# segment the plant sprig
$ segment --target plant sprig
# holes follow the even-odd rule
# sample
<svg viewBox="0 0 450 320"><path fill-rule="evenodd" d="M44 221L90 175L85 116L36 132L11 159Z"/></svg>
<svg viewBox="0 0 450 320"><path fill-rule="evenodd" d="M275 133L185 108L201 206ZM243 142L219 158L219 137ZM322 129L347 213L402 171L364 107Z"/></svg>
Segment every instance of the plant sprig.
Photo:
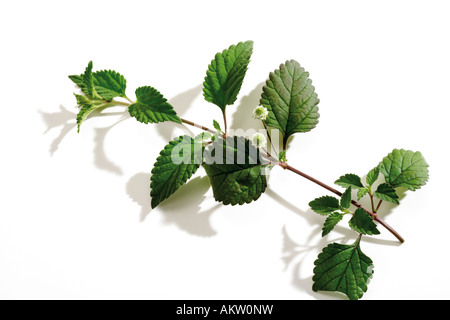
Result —
<svg viewBox="0 0 450 320"><path fill-rule="evenodd" d="M333 194L319 197L309 203L312 210L325 217L321 236L326 237L347 216L349 228L355 231L356 241L351 245L332 243L324 248L315 262L313 291L335 291L343 293L350 299L360 299L367 290L367 284L373 273L373 261L361 251L362 237L380 235L379 225L383 226L402 243L404 239L377 214L383 202L389 202L397 205L401 202L397 192L399 188L415 191L425 185L428 180L428 165L420 152L401 149L395 149L368 172L364 184L359 175L351 173L340 176L334 183L344 191L338 190L291 166L287 159L287 141L294 134L311 131L319 122L319 99L308 73L296 60L288 60L270 73L262 92L260 104L253 112L253 117L263 122L264 132L255 132L253 137L234 135L227 124L226 110L236 102L245 77L253 50L253 41L246 41L231 46L215 55L208 67L203 85L204 99L220 108L223 116L222 125L216 120L212 120L214 130L179 117L176 110L158 90L150 86L143 86L136 89L134 102L126 94L126 79L120 74L111 70L93 72L93 63L89 62L83 74L68 76L82 91L74 95L80 110L77 116L78 132L83 123L94 111L117 106L126 107L131 117L144 124L166 122L181 123L199 128L204 132L195 137L185 136L176 137L163 148L153 167L150 185L152 209L167 200L203 166L208 175L215 199L225 205L241 205L258 200L267 188L266 176L275 165L296 174L324 188ZM364 197L369 197L371 206L368 210L358 202ZM274 134L281 137L282 147L276 146L279 139L274 138Z"/></svg>

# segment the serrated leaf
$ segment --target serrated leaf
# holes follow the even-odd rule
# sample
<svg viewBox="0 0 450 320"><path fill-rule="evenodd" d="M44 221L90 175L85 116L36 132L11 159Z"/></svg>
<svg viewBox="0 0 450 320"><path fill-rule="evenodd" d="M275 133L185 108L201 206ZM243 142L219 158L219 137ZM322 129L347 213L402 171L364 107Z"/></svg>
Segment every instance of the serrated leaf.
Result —
<svg viewBox="0 0 450 320"><path fill-rule="evenodd" d="M350 207L351 201L351 196L352 188L350 187L348 187L341 197L340 204L344 209L348 209Z"/></svg>
<svg viewBox="0 0 450 320"><path fill-rule="evenodd" d="M159 91L152 87L147 86L136 89L137 102L129 106L129 112L131 116L136 118L138 121L146 124L151 123L157 123L167 121L172 121L177 123L181 123L181 119L177 115L175 111Z"/></svg>
<svg viewBox="0 0 450 320"><path fill-rule="evenodd" d="M265 121L268 126L279 129L283 136L284 145L292 134L299 132L307 132L313 129L317 125L319 116L318 107L319 100L308 74L296 60L290 60L280 65L280 68L269 74L269 78L263 88L260 104L269 110L269 115Z"/></svg>
<svg viewBox="0 0 450 320"><path fill-rule="evenodd" d="M337 198L330 196L324 196L315 199L309 203L309 205L313 211L322 215L327 215L337 210L339 210L339 201Z"/></svg>
<svg viewBox="0 0 450 320"><path fill-rule="evenodd" d="M94 110L98 108L99 107L91 104L86 104L82 106L77 116L76 120L77 122L78 132L79 134L80 130L81 125L84 121Z"/></svg>
<svg viewBox="0 0 450 320"><path fill-rule="evenodd" d="M230 204L232 205L248 203L258 199L265 190L267 186L267 182L264 170L264 165L260 158L259 150L254 147L249 140L243 137L227 137L226 140L218 139L211 145L211 149L205 153L205 162L203 165L211 183L216 201L222 202L226 205Z"/></svg>
<svg viewBox="0 0 450 320"><path fill-rule="evenodd" d="M386 183L382 183L384 184L380 184L374 194L377 198L399 205L399 197L397 194L395 189L391 186Z"/></svg>
<svg viewBox="0 0 450 320"><path fill-rule="evenodd" d="M193 139L198 142L203 142L203 141L211 139L213 135L211 133L207 132L203 132L199 134Z"/></svg>
<svg viewBox="0 0 450 320"><path fill-rule="evenodd" d="M93 73L93 83L96 91L98 95L102 98L106 100L110 100L116 97L126 97L125 93L126 87L126 79L120 74L114 71L110 70L104 70Z"/></svg>
<svg viewBox="0 0 450 320"><path fill-rule="evenodd" d="M371 186L377 181L380 171L378 166L369 171L369 172L366 177L366 183L370 186Z"/></svg>
<svg viewBox="0 0 450 320"><path fill-rule="evenodd" d="M349 224L352 229L360 233L368 235L376 235L380 234L379 230L378 230L376 225L373 221L373 218L367 214L367 212L360 208L357 208L352 218L350 219Z"/></svg>
<svg viewBox="0 0 450 320"><path fill-rule="evenodd" d="M233 45L221 52L217 53L209 65L203 86L203 91L206 101L214 103L224 111L227 105L232 105L236 100L240 90L249 64L253 49L253 41L248 41L246 42L241 42L236 45Z"/></svg>
<svg viewBox="0 0 450 320"><path fill-rule="evenodd" d="M363 188L365 187L362 184L361 179L358 175L354 174L346 174L342 176L337 180L334 183L344 188L346 188L351 187L356 189Z"/></svg>
<svg viewBox="0 0 450 320"><path fill-rule="evenodd" d="M168 198L194 174L200 166L202 162L204 148L201 143L188 136L181 136L172 141L161 151L159 156L156 161L152 170L151 183L151 204L153 209L163 201Z"/></svg>
<svg viewBox="0 0 450 320"><path fill-rule="evenodd" d="M314 291L334 291L346 294L349 299L354 300L360 299L367 290L368 281L372 277L373 271L373 261L363 253L360 248L360 238L353 245L346 245L333 243L324 248L314 263L315 264L313 280L314 281L313 288Z"/></svg>
<svg viewBox="0 0 450 320"><path fill-rule="evenodd" d="M357 193L357 197L358 201L362 198L367 194L369 190L366 188L361 188L363 189L359 189Z"/></svg>
<svg viewBox="0 0 450 320"><path fill-rule="evenodd" d="M94 86L94 80L92 72L93 64L91 60L85 70L84 74L82 76L81 74L82 82L84 87L81 88L84 93L90 98L96 99L100 98L97 93Z"/></svg>
<svg viewBox="0 0 450 320"><path fill-rule="evenodd" d="M327 234L331 232L334 228L343 218L343 214L342 214L338 212L334 212L327 217L324 223L322 230L322 237L326 236Z"/></svg>
<svg viewBox="0 0 450 320"><path fill-rule="evenodd" d="M429 178L428 169L428 165L420 152L415 152L408 150L400 149L394 149L391 153L386 156L381 162L379 166L380 172L384 175L386 183L395 188L399 187L403 187L409 190L414 191L425 185Z"/></svg>

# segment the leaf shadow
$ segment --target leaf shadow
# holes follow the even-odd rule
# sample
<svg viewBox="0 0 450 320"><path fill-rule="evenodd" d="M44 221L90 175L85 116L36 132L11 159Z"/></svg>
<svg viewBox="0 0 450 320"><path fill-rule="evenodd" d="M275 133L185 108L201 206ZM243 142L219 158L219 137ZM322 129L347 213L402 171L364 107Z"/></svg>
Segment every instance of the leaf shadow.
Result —
<svg viewBox="0 0 450 320"><path fill-rule="evenodd" d="M245 131L251 129L257 130L264 129L263 122L252 117L253 110L260 104L260 100L263 86L265 85L265 82L260 82L248 95L241 97L240 102L232 116L231 127L236 130L237 129L241 129Z"/></svg>
<svg viewBox="0 0 450 320"><path fill-rule="evenodd" d="M168 101L174 108L179 116L181 116L191 107L194 100L198 97L202 90L204 84L200 84L179 94L172 98ZM172 122L165 122L161 123L158 123L156 128L161 137L168 141L174 139L174 134L175 128L182 128L188 135L193 136L193 132L186 126L181 124L177 124Z"/></svg>
<svg viewBox="0 0 450 320"><path fill-rule="evenodd" d="M47 127L44 133L44 135L54 129L60 128L59 135L51 142L49 150L50 155L53 156L56 151L58 150L60 145L69 132L76 128L76 113L72 112L68 110L61 104L58 112L50 113L38 111L40 114Z"/></svg>
<svg viewBox="0 0 450 320"><path fill-rule="evenodd" d="M312 291L312 287L313 283L311 274L302 274L302 268L305 258L311 254L316 254L321 251L323 247L327 246L329 243L338 241L342 243L347 243L357 238L357 233L344 225L342 222L335 227L331 233L317 241L317 235L322 233L322 226L326 218L309 209L304 211L288 200L284 198L269 188L265 193L286 209L296 214L304 219L312 228L310 233L306 239L305 243L300 244L291 238L285 224L282 229L283 245L281 259L285 266L285 271L291 269L292 279L292 284L299 289L318 299L341 299L346 297L341 294L334 292L316 292ZM381 239L373 237L367 236L361 241L383 245L396 246L400 245L399 241ZM308 267L307 270L312 270Z"/></svg>
<svg viewBox="0 0 450 320"><path fill-rule="evenodd" d="M210 187L208 176L203 177L197 177L190 180L176 191L171 197L167 199L158 206L159 211L163 213L164 223L176 225L181 230L193 235L204 237L211 237L216 235L216 231L212 228L210 221L211 216L215 210L219 207L219 203L210 208L202 212L201 205L206 197L205 195ZM152 210L151 206L150 187L150 173L139 173L130 178L126 187L127 193L131 199L141 207L140 217L140 221L143 222Z"/></svg>

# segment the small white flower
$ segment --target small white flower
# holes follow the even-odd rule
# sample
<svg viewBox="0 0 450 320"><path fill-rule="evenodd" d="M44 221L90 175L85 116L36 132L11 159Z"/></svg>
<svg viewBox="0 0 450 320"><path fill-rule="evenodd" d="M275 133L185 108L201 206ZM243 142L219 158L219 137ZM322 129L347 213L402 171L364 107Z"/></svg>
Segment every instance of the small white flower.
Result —
<svg viewBox="0 0 450 320"><path fill-rule="evenodd" d="M265 121L267 117L269 113L269 112L266 108L262 106L258 106L254 111L253 114L253 118Z"/></svg>
<svg viewBox="0 0 450 320"><path fill-rule="evenodd" d="M255 147L260 148L264 148L266 145L266 139L264 135L260 133L255 133L252 137L252 142Z"/></svg>

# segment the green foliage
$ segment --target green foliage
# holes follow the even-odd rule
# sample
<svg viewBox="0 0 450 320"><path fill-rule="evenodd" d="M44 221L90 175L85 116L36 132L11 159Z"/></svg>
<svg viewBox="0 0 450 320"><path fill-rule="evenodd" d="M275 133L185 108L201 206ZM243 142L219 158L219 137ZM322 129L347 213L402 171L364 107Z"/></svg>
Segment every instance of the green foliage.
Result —
<svg viewBox="0 0 450 320"><path fill-rule="evenodd" d="M330 196L325 196L317 198L309 203L309 205L313 211L322 215L327 215L337 210L339 210L340 206L339 200L337 198Z"/></svg>
<svg viewBox="0 0 450 320"><path fill-rule="evenodd" d="M395 149L384 158L379 165L380 171L384 176L387 184L395 188L402 187L412 191L419 189L427 183L429 177L428 170L428 165L420 152L415 152L408 150L400 149Z"/></svg>
<svg viewBox="0 0 450 320"><path fill-rule="evenodd" d="M378 230L376 225L373 221L372 217L367 214L364 209L358 208L355 212L352 218L350 219L349 224L351 228L359 233L367 235L376 235L380 234L379 230Z"/></svg>
<svg viewBox="0 0 450 320"><path fill-rule="evenodd" d="M333 243L324 248L314 263L315 264L313 280L314 281L313 288L314 291L336 291L346 294L349 299L354 300L360 299L367 290L367 284L373 273L373 261L363 253L360 248L360 238L353 245L346 245Z"/></svg>
<svg viewBox="0 0 450 320"><path fill-rule="evenodd" d="M369 171L369 172L366 177L366 183L370 186L372 186L377 180L379 176L380 171L378 166Z"/></svg>
<svg viewBox="0 0 450 320"><path fill-rule="evenodd" d="M377 189L374 193L374 196L385 201L387 201L398 205L399 203L399 197L397 194L395 189L391 186L386 183L384 183L379 185Z"/></svg>
<svg viewBox="0 0 450 320"><path fill-rule="evenodd" d="M218 139L211 145L211 149L206 152L203 166L210 180L215 199L225 205L231 204L232 205L248 203L258 199L265 190L267 186L266 176L264 170L264 164L261 160L259 150L254 147L249 140L243 137L227 137L226 140L222 139Z"/></svg>
<svg viewBox="0 0 450 320"><path fill-rule="evenodd" d="M265 86L263 87L263 91L260 102L262 106L266 107L269 112L266 122L267 126L279 129L283 136L284 145L292 134L299 132L307 132L313 129L317 125L319 116L318 109L319 100L308 74L296 60L290 60L280 65L279 69L271 72Z"/></svg>
<svg viewBox="0 0 450 320"><path fill-rule="evenodd" d="M164 200L168 198L194 174L200 166L203 160L202 156L204 149L202 143L198 140L185 135L170 141L160 153L160 155L157 159L152 170L151 183L151 204L152 208L156 207Z"/></svg>
<svg viewBox="0 0 450 320"><path fill-rule="evenodd" d="M346 188L351 187L356 189L363 188L365 187L362 184L361 179L358 175L354 174L346 174L342 176L337 180L334 183L344 188Z"/></svg>
<svg viewBox="0 0 450 320"><path fill-rule="evenodd" d="M342 220L344 216L342 213L338 212L334 212L327 217L324 223L322 230L322 237L323 237L332 231L337 224Z"/></svg>
<svg viewBox="0 0 450 320"><path fill-rule="evenodd" d="M221 52L217 53L208 68L203 86L203 91L206 101L213 103L219 107L224 111L227 105L232 105L236 100L243 82L253 50L253 41L248 41L246 42L241 42L236 45L233 45Z"/></svg>
<svg viewBox="0 0 450 320"><path fill-rule="evenodd" d="M349 209L350 207L351 202L351 198L352 194L351 195L352 190L353 189L349 186L346 190L341 197L340 204L343 209Z"/></svg>
<svg viewBox="0 0 450 320"><path fill-rule="evenodd" d="M170 105L160 92L154 88L149 86L144 86L136 89L136 93L137 101L129 106L129 112L131 116L136 118L138 121L146 124L151 123L155 123L167 121L172 121L177 123L181 123L181 119L177 115L171 104Z"/></svg>

